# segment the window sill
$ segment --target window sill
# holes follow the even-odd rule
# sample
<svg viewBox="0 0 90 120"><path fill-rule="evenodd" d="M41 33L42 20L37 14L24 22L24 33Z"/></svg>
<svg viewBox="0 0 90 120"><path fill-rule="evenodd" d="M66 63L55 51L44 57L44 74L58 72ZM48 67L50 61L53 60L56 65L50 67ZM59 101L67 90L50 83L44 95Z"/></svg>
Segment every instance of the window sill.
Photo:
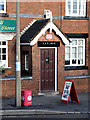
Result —
<svg viewBox="0 0 90 120"><path fill-rule="evenodd" d="M75 75L73 76L65 76L65 79L75 79L80 78L78 79L82 78L80 79L85 78L90 78L90 75Z"/></svg>
<svg viewBox="0 0 90 120"><path fill-rule="evenodd" d="M6 68L7 69L11 69L11 67L5 67L4 70L0 70L0 74L1 76L4 72L5 73Z"/></svg>
<svg viewBox="0 0 90 120"><path fill-rule="evenodd" d="M77 20L75 19L80 20L89 20L89 17L84 17L74 16L76 17L72 16L64 16L63 20L64 19L73 19Z"/></svg>
<svg viewBox="0 0 90 120"><path fill-rule="evenodd" d="M0 78L0 80L15 80L17 78L14 76L10 76L6 77ZM32 80L33 79L32 76L28 76L24 77L21 77L21 80L24 80L28 79Z"/></svg>
<svg viewBox="0 0 90 120"><path fill-rule="evenodd" d="M11 67L5 67L5 69L11 69Z"/></svg>
<svg viewBox="0 0 90 120"><path fill-rule="evenodd" d="M5 69L11 69L11 67L5 67Z"/></svg>
<svg viewBox="0 0 90 120"><path fill-rule="evenodd" d="M0 17L9 17L9 14L7 13L0 13Z"/></svg>
<svg viewBox="0 0 90 120"><path fill-rule="evenodd" d="M66 70L83 70L88 69L88 66L67 66L63 69Z"/></svg>

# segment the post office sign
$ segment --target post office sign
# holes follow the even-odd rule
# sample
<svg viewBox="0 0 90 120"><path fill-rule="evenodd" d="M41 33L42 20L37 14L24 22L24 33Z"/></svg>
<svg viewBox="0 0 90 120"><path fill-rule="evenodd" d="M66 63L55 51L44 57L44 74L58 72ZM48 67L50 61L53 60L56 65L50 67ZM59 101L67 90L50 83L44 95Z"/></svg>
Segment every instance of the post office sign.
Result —
<svg viewBox="0 0 90 120"><path fill-rule="evenodd" d="M53 38L52 34L49 33L45 35L46 40L52 40Z"/></svg>

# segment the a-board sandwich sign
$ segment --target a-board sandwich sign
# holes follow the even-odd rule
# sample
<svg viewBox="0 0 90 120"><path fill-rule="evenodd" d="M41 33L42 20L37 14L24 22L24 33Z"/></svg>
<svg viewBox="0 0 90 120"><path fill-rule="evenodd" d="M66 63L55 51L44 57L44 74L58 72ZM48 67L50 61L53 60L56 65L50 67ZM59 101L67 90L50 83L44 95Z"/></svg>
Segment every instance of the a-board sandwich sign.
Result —
<svg viewBox="0 0 90 120"><path fill-rule="evenodd" d="M69 99L69 97L71 97L71 101L75 101L75 102L79 103L79 102L76 91L75 85L73 80L65 80L64 88L63 91L61 99L61 103L62 102L68 103Z"/></svg>

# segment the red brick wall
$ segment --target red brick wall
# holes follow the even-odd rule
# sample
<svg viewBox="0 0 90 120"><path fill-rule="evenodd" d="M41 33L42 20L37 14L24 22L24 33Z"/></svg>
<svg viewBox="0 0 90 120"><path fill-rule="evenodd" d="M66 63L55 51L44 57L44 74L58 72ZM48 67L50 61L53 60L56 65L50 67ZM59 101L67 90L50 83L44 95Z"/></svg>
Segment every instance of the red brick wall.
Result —
<svg viewBox="0 0 90 120"><path fill-rule="evenodd" d="M2 97L5 98L3 97L7 98L11 97L15 97L15 80L4 80L0 81L2 82L2 87L3 85L2 90ZM33 90L34 92L33 81L32 79L24 79L22 80L21 81L21 90L32 90L32 94L34 94ZM1 94L0 96L1 98Z"/></svg>
<svg viewBox="0 0 90 120"><path fill-rule="evenodd" d="M60 3L62 2L20 2L20 13L25 14L43 14L44 9L50 9L52 11L53 15L61 15L65 16L65 2ZM7 13L16 13L16 3L14 2L7 2ZM88 11L89 13L89 2L87 2L86 7L87 12L86 15L89 16ZM25 7L26 6L28 7Z"/></svg>
<svg viewBox="0 0 90 120"><path fill-rule="evenodd" d="M74 80L75 85L77 93L78 92L88 92L88 78L76 78L71 80Z"/></svg>
<svg viewBox="0 0 90 120"><path fill-rule="evenodd" d="M15 95L15 80L2 80L2 95L3 99L5 96L7 98L16 96Z"/></svg>
<svg viewBox="0 0 90 120"><path fill-rule="evenodd" d="M40 58L39 47L38 49L37 45L36 43L33 47L32 45L32 75L33 81L34 85L33 83L34 91L36 93L40 92L39 91L39 79L40 67L39 69L40 63Z"/></svg>
<svg viewBox="0 0 90 120"><path fill-rule="evenodd" d="M88 20L77 20L71 19L73 20L64 19L62 22L62 31L66 33L88 33Z"/></svg>
<svg viewBox="0 0 90 120"><path fill-rule="evenodd" d="M60 3L62 2L21 2L20 5L20 13L23 14L38 14L42 15L44 14L44 10L47 9L51 10L53 15L65 16L65 2ZM56 24L60 27L62 27L62 29L64 32L79 33L87 33L88 31L88 20L77 20L71 19L73 20L63 19L61 20L59 19L55 20L54 20ZM16 3L12 2L9 3L8 1L7 6L7 13L16 13ZM28 18L21 18L21 29L22 29L33 19ZM86 15L89 16L89 3L87 3L86 10L87 10ZM28 7L25 7L26 6Z"/></svg>
<svg viewBox="0 0 90 120"><path fill-rule="evenodd" d="M2 93L0 93L0 97L6 98L15 97L15 80L3 80L1 81L0 82L1 84L2 82L2 87L3 85L2 89ZM24 79L22 80L21 81L21 90L31 90L32 92L32 94L37 94L38 89L37 85L38 87L37 82L38 84L38 78L37 80L31 79ZM78 79L80 78L76 79L71 79L74 80L75 85L77 93L78 92L88 92L88 79L86 78ZM64 79L63 81L59 79L61 78L60 77L59 75L58 84L58 88L60 91L61 94L62 92L64 84Z"/></svg>

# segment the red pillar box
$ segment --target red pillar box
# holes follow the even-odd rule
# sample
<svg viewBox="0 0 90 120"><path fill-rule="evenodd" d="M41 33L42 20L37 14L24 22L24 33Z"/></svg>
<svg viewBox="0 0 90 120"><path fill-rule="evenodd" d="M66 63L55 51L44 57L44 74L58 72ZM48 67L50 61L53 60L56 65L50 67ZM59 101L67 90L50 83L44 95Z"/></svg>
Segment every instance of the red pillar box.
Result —
<svg viewBox="0 0 90 120"><path fill-rule="evenodd" d="M27 106L32 105L32 91L28 90L22 90L21 93L21 105L23 106Z"/></svg>

